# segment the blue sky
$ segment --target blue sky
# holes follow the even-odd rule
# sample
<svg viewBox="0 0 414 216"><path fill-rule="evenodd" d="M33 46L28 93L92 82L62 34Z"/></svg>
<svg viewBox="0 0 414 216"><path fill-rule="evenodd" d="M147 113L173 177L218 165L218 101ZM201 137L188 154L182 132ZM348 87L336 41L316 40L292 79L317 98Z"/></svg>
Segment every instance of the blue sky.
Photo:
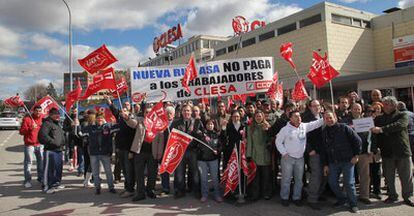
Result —
<svg viewBox="0 0 414 216"><path fill-rule="evenodd" d="M153 38L177 23L181 23L185 38L197 34L206 34L226 36L232 35L231 18L237 15L244 15L248 20L259 19L271 22L321 2L320 0L225 0L173 0L116 0L67 0L72 11L74 54L74 71L81 70L75 59L83 57L101 45L106 44L119 60L115 66L119 68L126 68L137 65L138 61L142 61L153 55L152 46ZM61 0L0 0L0 76L0 100L17 92L21 93L31 85L38 83L44 83L53 82L56 87L62 89L63 78L62 73L68 69L67 32L68 15L65 6ZM332 0L331 2L379 14L384 10L393 7L407 7L414 4L414 0Z"/></svg>

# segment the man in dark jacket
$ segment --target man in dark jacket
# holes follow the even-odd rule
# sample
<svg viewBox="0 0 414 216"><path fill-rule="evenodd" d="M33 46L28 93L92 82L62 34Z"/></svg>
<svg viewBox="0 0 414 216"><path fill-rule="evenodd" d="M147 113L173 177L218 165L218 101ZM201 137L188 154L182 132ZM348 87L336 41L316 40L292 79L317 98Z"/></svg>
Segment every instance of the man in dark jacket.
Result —
<svg viewBox="0 0 414 216"><path fill-rule="evenodd" d="M192 141L186 151L182 160L176 169L174 175L175 198L180 198L185 196L186 188L185 180L186 168L188 165L188 172L191 172L192 181L192 189L195 194L196 198L200 198L200 181L198 169L197 164L197 146L196 141ZM203 125L201 120L192 118L191 115L191 109L190 105L184 105L182 108L182 118L178 119L172 123L171 127L179 130L190 135L199 139L202 138Z"/></svg>
<svg viewBox="0 0 414 216"><path fill-rule="evenodd" d="M395 97L391 96L383 97L383 106L384 115L375 118L375 127L371 129L372 133L376 135L378 145L381 150L381 154L383 161L383 169L388 188L389 197L385 201L385 203L395 203L398 199L398 195L395 186L395 172L397 169L402 187L402 196L406 204L414 207L414 203L410 200L413 194L413 187L411 163L411 159L412 153L410 148L408 132L408 118L406 113L400 112L397 109L397 101Z"/></svg>
<svg viewBox="0 0 414 216"><path fill-rule="evenodd" d="M121 116L120 114L120 110L116 108L108 96L105 96L105 100L106 99L112 113L115 117L119 126L119 131L115 137L115 142L116 150L118 154L121 167L123 175L125 179L124 186L125 191L121 192L121 197L125 198L130 197L134 195L135 175L134 166L134 162L133 158L127 158L135 135L135 129L129 127ZM124 108L131 112L131 107L128 101L124 103Z"/></svg>
<svg viewBox="0 0 414 216"><path fill-rule="evenodd" d="M407 111L406 105L404 102L400 101L398 103L398 110L407 114L408 120L408 132L411 149L412 153L414 149L414 113L408 110ZM414 165L414 154L412 154L412 161Z"/></svg>
<svg viewBox="0 0 414 216"><path fill-rule="evenodd" d="M338 200L335 206L341 206L345 204L348 199L351 208L351 212L356 213L358 212L356 193L355 185L354 170L355 165L358 161L358 155L360 154L362 142L361 139L356 132L346 125L338 122L336 115L331 111L326 111L324 114L324 118L326 126L322 131L323 145L322 144L321 160L324 165L324 174L325 176L329 175L328 180L330 187L335 194ZM342 191L339 185L339 179L341 172L343 175L343 182L346 192L346 196Z"/></svg>
<svg viewBox="0 0 414 216"><path fill-rule="evenodd" d="M60 119L60 114L57 108L52 108L49 112L49 117L45 119L43 123L39 132L39 139L40 143L44 144L44 176L43 180L44 190L47 194L51 194L55 192L55 188L60 188L64 187L61 184L63 163L62 156L62 150L65 143L65 137L64 132L62 128L59 123Z"/></svg>

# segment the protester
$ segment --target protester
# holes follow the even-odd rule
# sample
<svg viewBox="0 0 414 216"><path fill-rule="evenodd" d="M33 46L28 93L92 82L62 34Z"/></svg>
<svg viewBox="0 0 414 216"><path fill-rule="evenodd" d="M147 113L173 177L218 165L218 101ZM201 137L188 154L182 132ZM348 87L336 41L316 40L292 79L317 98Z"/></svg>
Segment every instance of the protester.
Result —
<svg viewBox="0 0 414 216"><path fill-rule="evenodd" d="M24 180L24 184L23 184L25 188L31 188L32 186L31 179L32 181L31 169L34 155L36 158L37 181L42 183L43 177L43 166L44 146L39 143L38 135L40 129L42 125L42 109L39 105L33 108L33 113L28 115L23 118L22 123L20 129L20 134L24 136Z"/></svg>
<svg viewBox="0 0 414 216"><path fill-rule="evenodd" d="M395 187L395 171L398 172L402 188L402 195L405 204L414 207L414 204L411 199L413 194L412 165L411 158L412 154L409 141L408 130L408 119L407 114L397 110L397 101L395 97L391 96L387 96L382 99L383 104L384 114L375 118L375 127L370 130L377 136L378 147L380 147L383 164L383 169L388 190L388 197L385 201L385 203L395 203L398 199L398 194Z"/></svg>
<svg viewBox="0 0 414 216"><path fill-rule="evenodd" d="M101 193L101 179L99 175L100 173L100 165L102 164L105 173L108 186L109 192L115 194L116 192L113 181L113 176L110 159L113 153L112 140L113 133L118 129L110 124L106 123L104 116L104 113L98 113L96 116L96 123L88 125L81 130L80 136L87 137L88 141L88 151L90 155L91 166L95 188L96 189L95 194L98 195ZM76 123L79 124L79 122Z"/></svg>
<svg viewBox="0 0 414 216"><path fill-rule="evenodd" d="M72 113L70 114L70 118L66 117L63 123L63 130L67 133L67 137L66 150L68 151L69 165L69 171L72 172L78 165L77 170L77 175L81 177L84 173L84 163L83 158L82 143L82 139L79 138L75 132L75 127L71 119L74 120L73 119L77 118L77 112L78 112L77 108L73 108L75 109L72 109ZM76 157L76 162L75 160Z"/></svg>
<svg viewBox="0 0 414 216"><path fill-rule="evenodd" d="M84 180L83 184L85 188L92 187L93 185L91 182L92 175L92 171L89 150L89 140L84 137L82 141L82 148L84 163ZM96 123L96 110L94 109L90 109L85 112L86 116L85 114L84 120L83 122L79 122L80 126L80 129L84 128L88 126L95 125Z"/></svg>
<svg viewBox="0 0 414 216"><path fill-rule="evenodd" d="M400 101L398 103L398 110L407 114L408 120L408 128L407 126L408 131L409 139L411 150L413 153L414 147L414 113L410 111L407 110L406 105L404 102ZM414 153L412 156L412 161L414 165Z"/></svg>
<svg viewBox="0 0 414 216"><path fill-rule="evenodd" d="M281 161L282 176L280 196L281 196L283 206L288 206L289 204L290 191L291 179L294 178L294 188L292 197L294 205L301 206L302 204L301 199L303 182L302 179L304 171L304 160L303 156L306 148L306 134L322 126L324 121L321 119L307 123L303 123L300 114L298 110L294 110L289 113L289 123L281 129L276 138L275 144L276 144L278 150L282 156Z"/></svg>
<svg viewBox="0 0 414 216"><path fill-rule="evenodd" d="M246 127L247 135L246 156L247 162L252 161L257 165L256 175L252 183L250 184L249 197L252 201L256 201L262 197L266 200L270 200L272 193L272 189L271 180L272 176L271 163L271 147L270 138L267 133L267 131L270 127L270 125L265 119L264 113L260 110L256 110L252 123Z"/></svg>
<svg viewBox="0 0 414 216"><path fill-rule="evenodd" d="M61 184L62 178L63 160L62 155L62 151L65 144L65 138L63 130L59 124L60 118L60 114L57 108L53 108L49 110L49 115L43 122L38 136L40 143L44 144L44 164L43 191L48 194L51 194L55 192L55 188L60 189L64 186Z"/></svg>
<svg viewBox="0 0 414 216"><path fill-rule="evenodd" d="M336 110L336 115L338 119L339 122L340 120L341 122L342 118L346 118L348 114L349 110L349 106L350 106L348 97L343 96L339 98L339 105L338 109L334 109Z"/></svg>
<svg viewBox="0 0 414 216"><path fill-rule="evenodd" d="M222 139L220 139L219 134L215 128L214 129L215 124L214 120L210 119L206 121L205 131L203 135L203 139L205 142L205 144L198 142L198 157L197 155L198 163L198 167L200 175L201 195L201 202L206 202L208 197L209 190L208 177L210 175L213 186L214 191L214 197L215 201L219 203L223 201L222 196L220 191L219 172L219 160L221 153Z"/></svg>
<svg viewBox="0 0 414 216"><path fill-rule="evenodd" d="M308 156L308 168L310 168L310 174L309 183L307 187L307 200L310 207L315 210L321 210L320 206L318 203L318 201L323 192L325 188L327 183L327 179L323 175L323 166L321 163L320 158L322 141L322 129L321 127L312 131L307 134L307 139L305 153L305 163ZM308 106L307 110L303 115L303 122L306 123L314 121L323 118L321 111L321 106L319 101L315 99L308 101Z"/></svg>
<svg viewBox="0 0 414 216"><path fill-rule="evenodd" d="M321 160L324 165L324 175L328 177L328 181L331 189L339 200L333 205L338 206L343 206L348 200L352 213L358 213L358 211L355 185L354 170L355 165L358 161L358 156L361 152L361 146L362 142L358 134L345 124L339 123L335 114L331 111L326 111L324 114L324 119L326 126L322 132L323 143L321 156ZM339 185L339 178L342 173L343 177L343 185L346 192L346 196L342 191Z"/></svg>
<svg viewBox="0 0 414 216"><path fill-rule="evenodd" d="M223 136L225 137L225 142L222 148L223 152L223 169L221 170L225 170L226 168L231 155L234 148L236 145L238 150L240 149L240 142L241 142L243 138L243 134L245 131L245 125L241 120L241 116L239 112L234 110L231 114L231 119L229 123L227 124L226 128L223 132Z"/></svg>
<svg viewBox="0 0 414 216"><path fill-rule="evenodd" d="M216 123L215 129L216 127L217 129L218 130L224 130L230 118L230 116L226 111L226 106L224 102L223 101L219 101L217 105L217 113L211 117L214 119Z"/></svg>
<svg viewBox="0 0 414 216"><path fill-rule="evenodd" d="M371 102L372 104L376 102L381 102L382 100L382 94L380 90L376 89L375 89L371 91Z"/></svg>

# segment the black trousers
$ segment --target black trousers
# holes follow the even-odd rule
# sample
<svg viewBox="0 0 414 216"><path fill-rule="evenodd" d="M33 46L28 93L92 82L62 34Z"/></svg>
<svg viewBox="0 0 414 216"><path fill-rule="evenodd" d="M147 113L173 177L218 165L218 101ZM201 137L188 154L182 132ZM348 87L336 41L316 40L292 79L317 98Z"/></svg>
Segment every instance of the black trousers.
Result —
<svg viewBox="0 0 414 216"><path fill-rule="evenodd" d="M381 189L380 191L381 185L381 163L375 163L375 162L370 164L370 173L371 179L372 193L377 194L381 194Z"/></svg>
<svg viewBox="0 0 414 216"><path fill-rule="evenodd" d="M184 156L182 160L176 169L174 173L174 186L176 194L178 192L185 193L186 189L186 185L185 176L186 172L189 173L191 173L191 180L187 179L188 182L192 182L192 188L191 186L192 191L196 193L197 196L200 192L200 180L198 168L197 163L197 154L195 151L187 149ZM187 168L188 168L188 172L187 172Z"/></svg>
<svg viewBox="0 0 414 216"><path fill-rule="evenodd" d="M272 172L271 165L267 165L269 166L257 166L257 169L255 178L253 181L249 186L249 196L250 196L252 200L258 200L261 196L264 197L266 196L271 197L272 193Z"/></svg>
<svg viewBox="0 0 414 216"><path fill-rule="evenodd" d="M135 175L137 186L136 195L139 197L145 196L145 192L148 191L153 191L155 188L157 172L157 163L153 156L151 152L141 152L138 154L134 154L134 161ZM145 183L145 168L147 168L147 182L145 186Z"/></svg>

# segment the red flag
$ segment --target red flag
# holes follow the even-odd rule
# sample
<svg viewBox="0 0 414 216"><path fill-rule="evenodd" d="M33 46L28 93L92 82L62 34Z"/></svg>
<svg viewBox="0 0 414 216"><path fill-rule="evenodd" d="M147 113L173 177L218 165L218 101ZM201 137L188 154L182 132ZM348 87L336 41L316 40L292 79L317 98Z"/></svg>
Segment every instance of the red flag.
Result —
<svg viewBox="0 0 414 216"><path fill-rule="evenodd" d="M287 42L287 43L281 45L280 48L280 53L283 58L287 61L289 62L292 67L292 68L296 69L296 67L292 59L293 52L292 47L293 44L291 42Z"/></svg>
<svg viewBox="0 0 414 216"><path fill-rule="evenodd" d="M13 107L17 107L24 106L24 102L21 99L19 95L17 95L6 99L5 101L4 99L4 103L8 106Z"/></svg>
<svg viewBox="0 0 414 216"><path fill-rule="evenodd" d="M224 172L221 180L222 184L225 184L225 188L224 195L222 196L226 196L230 191L234 192L238 185L239 181L239 176L238 159L236 146L235 146L232 153L228 163L225 171Z"/></svg>
<svg viewBox="0 0 414 216"><path fill-rule="evenodd" d="M244 139L241 143L240 147L241 149L241 166L244 174L246 175L247 179L247 184L250 184L254 179L256 175L257 168L256 164L252 161L248 164L246 156L246 139Z"/></svg>
<svg viewBox="0 0 414 216"><path fill-rule="evenodd" d="M78 101L81 94L82 90L81 84L79 78L77 81L76 89L75 89L67 94L66 97L65 102L66 112L69 112L70 109L75 102Z"/></svg>
<svg viewBox="0 0 414 216"><path fill-rule="evenodd" d="M190 142L192 141L193 137L181 131L174 129L173 128L170 134L160 166L159 170L159 174L166 172L170 174L172 174L180 163Z"/></svg>
<svg viewBox="0 0 414 216"><path fill-rule="evenodd" d="M277 88L276 93L274 99L279 102L279 106L282 107L283 105L283 83L281 83L277 85Z"/></svg>
<svg viewBox="0 0 414 216"><path fill-rule="evenodd" d="M334 69L328 62L326 53L325 52L325 57L322 58L317 52L313 52L313 61L309 72L307 76L317 88L320 88L334 78L339 75L339 72Z"/></svg>
<svg viewBox="0 0 414 216"><path fill-rule="evenodd" d="M182 85L187 92L190 93L191 91L188 85L190 81L194 80L197 76L198 73L196 68L195 63L194 56L191 56L188 64L186 67L186 68L182 81Z"/></svg>
<svg viewBox="0 0 414 216"><path fill-rule="evenodd" d="M163 106L163 102L161 101L156 104L146 116L144 122L144 124L146 128L145 141L148 142L152 142L158 132L164 131L168 126L168 121L167 116L165 110Z"/></svg>
<svg viewBox="0 0 414 216"><path fill-rule="evenodd" d="M113 115L111 110L107 107L99 106L95 106L95 110L98 112L100 112L104 113L104 117L107 123L116 123L116 119L114 115Z"/></svg>
<svg viewBox="0 0 414 216"><path fill-rule="evenodd" d="M301 101L306 99L309 98L309 97L305 88L304 83L304 79L303 79L296 81L295 88L293 90L292 95L292 99L295 101Z"/></svg>
<svg viewBox="0 0 414 216"><path fill-rule="evenodd" d="M233 99L232 96L227 96L227 110L230 111L231 110L231 106L235 103L233 103Z"/></svg>
<svg viewBox="0 0 414 216"><path fill-rule="evenodd" d="M35 103L32 108L31 111L33 111L34 107L39 106L42 108L42 112L44 115L48 115L49 114L49 110L53 108L59 109L59 105L48 95L47 95Z"/></svg>
<svg viewBox="0 0 414 216"><path fill-rule="evenodd" d="M117 90L111 90L111 93L114 98L118 98L118 94L119 92L119 95L121 95L128 91L128 86L126 81L124 77L122 77L121 80L119 80L116 84ZM116 92L118 91L118 93Z"/></svg>
<svg viewBox="0 0 414 216"><path fill-rule="evenodd" d="M81 99L85 99L97 92L104 89L115 90L116 88L115 80L113 70L113 68L109 68L104 70L103 70L98 74L93 77L93 82L89 85Z"/></svg>
<svg viewBox="0 0 414 216"><path fill-rule="evenodd" d="M200 98L200 102L206 105L209 105L210 103L208 98Z"/></svg>
<svg viewBox="0 0 414 216"><path fill-rule="evenodd" d="M82 59L78 59L79 64L88 72L91 74L94 74L100 70L104 69L105 68L111 64L117 61L118 61L106 47L105 44L99 48L94 51L84 58Z"/></svg>

